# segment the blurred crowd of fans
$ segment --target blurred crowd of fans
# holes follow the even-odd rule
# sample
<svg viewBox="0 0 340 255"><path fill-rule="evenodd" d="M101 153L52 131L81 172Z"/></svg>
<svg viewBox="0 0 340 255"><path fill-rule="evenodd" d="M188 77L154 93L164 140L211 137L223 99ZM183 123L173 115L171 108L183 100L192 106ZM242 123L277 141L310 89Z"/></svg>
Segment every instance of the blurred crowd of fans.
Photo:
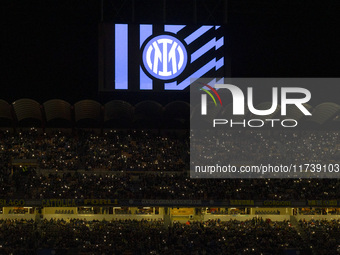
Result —
<svg viewBox="0 0 340 255"><path fill-rule="evenodd" d="M291 199L338 199L340 192L340 181L336 179L192 179L188 176L189 147L188 139L182 139L176 134L160 135L156 133L143 131L109 131L100 135L89 132L80 131L72 134L57 132L52 134L40 133L34 129L13 134L7 131L0 134L0 179L2 184L0 188L0 197L35 198L103 198L112 197L122 199L141 199L145 198L170 199L272 199L280 200ZM338 133L321 132L316 134L309 132L268 134L237 131L226 135L229 141L230 155L236 159L248 154L257 155L258 158L275 157L288 157L289 153L295 152L311 159L319 156L323 160L334 158L337 154L339 137ZM12 159L37 159L38 167L11 167ZM261 147L270 148L271 154L261 153ZM37 168L53 170L53 174L45 170L37 170ZM291 136L284 144L287 135ZM284 153L278 154L282 149Z"/></svg>
<svg viewBox="0 0 340 255"><path fill-rule="evenodd" d="M319 199L338 199L340 192L340 180L333 179L190 179L189 174L190 140L173 133L161 134L149 131L110 131L99 134L89 131L42 133L35 129L14 133L5 131L0 134L0 197L36 199L49 198L104 198L135 199L261 199L290 200ZM30 254L37 249L56 249L56 251L86 254L121 254L127 251L136 254L278 254L286 249L299 249L302 254L309 254L311 248L321 254L337 254L340 244L339 221L302 221L298 224L306 236L305 240L288 221L273 222L269 220L255 219L242 222L236 220L225 222L216 221L179 223L174 223L171 228L165 229L162 221L86 221L73 219L67 222L62 220L43 220L43 222L7 220L0 220L0 254ZM337 132L300 132L273 133L246 131L224 133L224 137L214 143L226 152L229 161L238 162L246 161L261 162L297 163L301 161L308 163L319 162L338 162L340 138ZM37 162L35 167L13 166L15 160L30 160ZM209 152L209 147L203 148L195 147L203 156ZM201 141L195 137L197 146Z"/></svg>
<svg viewBox="0 0 340 255"><path fill-rule="evenodd" d="M327 163L336 161L339 162L340 156L340 137L338 132L330 131L274 131L270 132L240 131L227 132L219 130L207 131L202 132L198 130L192 132L192 138L191 152L196 160L204 157L204 164L215 165L220 161L226 163L242 163L247 162L253 164L275 164L280 165L322 163Z"/></svg>
<svg viewBox="0 0 340 255"><path fill-rule="evenodd" d="M247 199L262 200L266 199L283 200L292 200L339 199L340 189L340 181L336 179L226 179L190 179L186 173L178 174L169 174L121 173L117 174L73 173L38 174L33 170L26 174L14 174L12 178L7 177L0 189L0 194L2 197L34 199L63 198L75 199L88 198L104 198L133 199L212 199L216 200L233 199Z"/></svg>
<svg viewBox="0 0 340 255"><path fill-rule="evenodd" d="M215 159L220 155L211 156L211 151L220 151L223 155L223 162L248 162L265 164L270 163L277 164L322 163L340 160L340 137L338 132L324 131L304 131L289 132L277 131L269 132L239 131L215 133L204 132L209 136L198 136L191 137L191 149L189 140L173 133L160 134L156 132L139 130L126 130L120 131L112 130L99 134L89 131L78 131L71 134L66 132L40 133L35 128L26 131L18 132L14 134L6 131L0 133L0 158L3 164L13 159L35 159L41 169L75 170L83 169L87 170L102 169L116 171L127 171L131 170L138 171L181 171L189 169L189 162L190 150L195 153L199 153L202 158L207 157ZM203 140L210 139L209 143ZM204 145L203 149L200 144Z"/></svg>
<svg viewBox="0 0 340 255"><path fill-rule="evenodd" d="M166 136L144 131L120 131L112 130L103 134L96 134L92 132L79 131L72 134L64 132L55 132L51 134L41 133L34 129L13 134L7 131L0 133L0 158L3 164L13 159L26 159L37 160L40 169L75 170L81 169L90 170L99 169L116 171L127 170L164 171L168 170L173 171L182 171L188 168L189 140L183 140L173 137L171 134Z"/></svg>
<svg viewBox="0 0 340 255"><path fill-rule="evenodd" d="M300 250L301 254L307 254L306 244L296 230L288 221L276 222L254 218L243 222L235 220L223 222L215 221L200 222L174 223L172 227L165 229L162 221L136 221L132 220L110 221L87 221L72 219L68 221L60 220L44 220L38 224L31 221L17 221L9 220L0 222L0 251L4 254L33 254L33 249L54 249L59 254L281 254L284 250L291 249Z"/></svg>
<svg viewBox="0 0 340 255"><path fill-rule="evenodd" d="M312 220L310 221L300 220L299 223L303 230L306 234L306 237L309 243L311 243L311 247L316 253L321 255L332 254L340 254L340 220Z"/></svg>

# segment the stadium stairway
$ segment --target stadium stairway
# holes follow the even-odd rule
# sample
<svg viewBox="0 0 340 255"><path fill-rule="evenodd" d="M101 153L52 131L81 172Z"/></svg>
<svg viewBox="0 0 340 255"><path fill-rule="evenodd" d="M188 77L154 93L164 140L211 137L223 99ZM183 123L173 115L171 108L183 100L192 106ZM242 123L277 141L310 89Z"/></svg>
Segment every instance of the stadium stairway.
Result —
<svg viewBox="0 0 340 255"><path fill-rule="evenodd" d="M313 245L310 242L310 241L307 234L304 230L299 224L295 216L290 216L290 221L291 225L295 228L300 235L304 241L307 247L311 247ZM319 254L314 250L312 249L310 250L311 254L315 255Z"/></svg>

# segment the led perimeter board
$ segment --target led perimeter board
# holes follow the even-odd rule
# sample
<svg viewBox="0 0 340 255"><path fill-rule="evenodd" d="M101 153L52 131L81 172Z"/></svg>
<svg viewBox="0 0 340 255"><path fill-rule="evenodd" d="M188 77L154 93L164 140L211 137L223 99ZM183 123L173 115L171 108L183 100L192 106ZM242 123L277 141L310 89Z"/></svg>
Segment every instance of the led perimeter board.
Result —
<svg viewBox="0 0 340 255"><path fill-rule="evenodd" d="M140 24L122 24L102 23L99 29L99 91L103 92L122 91L183 91L188 90L190 83L199 78L206 77L225 77L227 64L228 62L226 57L224 27L215 25L162 25Z"/></svg>

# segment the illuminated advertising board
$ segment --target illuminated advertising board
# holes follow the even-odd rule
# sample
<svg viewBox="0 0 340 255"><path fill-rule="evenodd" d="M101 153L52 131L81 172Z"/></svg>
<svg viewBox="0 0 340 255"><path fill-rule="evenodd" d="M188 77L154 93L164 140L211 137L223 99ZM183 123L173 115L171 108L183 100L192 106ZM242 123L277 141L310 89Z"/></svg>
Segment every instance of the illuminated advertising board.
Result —
<svg viewBox="0 0 340 255"><path fill-rule="evenodd" d="M186 90L193 81L202 77L225 77L225 72L226 68L225 43L224 27L215 25L204 25L200 26L184 25L119 24L102 24L100 29L99 52L99 91L114 91L118 90L129 91L161 91L174 90L181 91Z"/></svg>

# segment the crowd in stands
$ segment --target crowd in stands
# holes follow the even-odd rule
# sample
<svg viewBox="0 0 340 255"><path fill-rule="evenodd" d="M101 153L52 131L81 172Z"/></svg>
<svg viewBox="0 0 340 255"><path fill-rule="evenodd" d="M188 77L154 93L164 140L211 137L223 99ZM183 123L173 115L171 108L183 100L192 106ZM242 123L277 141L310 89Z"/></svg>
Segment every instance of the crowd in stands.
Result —
<svg viewBox="0 0 340 255"><path fill-rule="evenodd" d="M45 169L71 170L86 169L102 169L116 171L127 171L131 170L140 171L181 171L189 169L189 151L199 154L203 157L211 156L211 147L218 148L218 151L223 152L224 161L235 162L272 163L284 164L299 163L323 163L340 159L340 136L338 132L330 131L284 131L268 132L242 131L224 132L220 134L205 132L206 137L191 136L191 149L189 140L175 134L161 134L157 132L138 130L112 130L98 134L92 131L83 131L79 130L69 133L60 131L47 134L33 128L29 130L13 133L6 131L0 132L0 157L3 165L13 159L36 159L40 168ZM207 138L211 139L210 143L202 142L206 147L200 148L201 141Z"/></svg>
<svg viewBox="0 0 340 255"><path fill-rule="evenodd" d="M332 254L340 254L340 220L312 220L310 221L300 220L299 223L303 230L307 234L307 239L310 243L312 247L311 247L315 252L315 254L325 255Z"/></svg>
<svg viewBox="0 0 340 255"><path fill-rule="evenodd" d="M58 254L79 254L174 254L275 254L281 254L284 250L291 249L299 250L303 254L308 254L305 243L294 227L292 227L288 221L276 222L253 218L255 219L242 222L235 220L222 222L218 220L203 222L174 223L171 227L165 228L162 221L140 221L128 220L104 221L87 221L72 219L68 221L60 220L44 220L37 224L32 222L7 220L8 221L0 221L0 254L28 254L35 249L53 249Z"/></svg>
<svg viewBox="0 0 340 255"><path fill-rule="evenodd" d="M11 254L15 255L34 254L37 238L39 234L36 230L36 223L32 220L27 221L25 220L0 220L0 254Z"/></svg>
<svg viewBox="0 0 340 255"><path fill-rule="evenodd" d="M3 163L9 163L11 159L28 159L37 160L40 169L75 170L82 169L89 170L100 169L116 171L129 170L166 171L170 169L173 171L182 171L189 168L184 162L188 162L189 148L188 141L174 138L170 135L164 136L159 135L152 132L142 131L121 131L111 130L102 134L98 134L89 131L87 132L79 130L70 134L65 132L42 133L33 128L29 130L18 132L13 134L8 131L0 133L0 156Z"/></svg>
<svg viewBox="0 0 340 255"><path fill-rule="evenodd" d="M323 163L329 163L340 159L339 146L340 148L340 136L338 132L332 131L274 131L270 132L242 131L238 131L226 132L222 130L203 131L197 130L193 130L190 151L196 159L204 158L204 162L210 162L212 166L220 161L225 162L239 163L248 162L254 164L275 164L279 165Z"/></svg>
<svg viewBox="0 0 340 255"><path fill-rule="evenodd" d="M31 198L36 199L61 198L77 199L88 198L107 198L130 199L212 199L216 200L235 199L247 199L262 200L266 199L281 200L309 200L322 199L326 200L335 199L339 199L340 189L340 181L336 179L227 179L190 179L186 173L176 174L116 173L105 174L93 173L82 173L74 172L62 173L39 174L33 170L29 171L31 172L14 174L5 186L10 187L7 194L11 194L10 198L27 199Z"/></svg>
<svg viewBox="0 0 340 255"><path fill-rule="evenodd" d="M130 199L208 199L220 200L233 199L256 199L294 200L339 199L340 189L340 180L334 179L191 179L188 172L190 155L189 140L175 134L136 130L128 131L110 131L99 134L89 131L43 133L35 129L13 133L6 131L0 133L0 198L38 199L51 198L107 198ZM326 222L322 221L300 222L300 226L308 237L308 245L288 222L274 222L255 219L242 222L234 221L222 222L218 221L179 223L166 230L162 221L92 221L72 220L67 222L62 220L44 220L38 224L32 221L0 220L0 254L33 254L36 249L55 249L63 254L71 249L82 254L122 254L127 251L136 254L278 254L286 249L299 249L302 254L312 246L320 254L335 254L340 251L339 221ZM230 161L276 162L285 163L295 160L311 163L320 161L325 162L337 162L339 155L340 135L336 132L305 132L271 133L247 131L237 131L225 135L226 140L219 140L216 144L226 151ZM13 167L13 161L23 159L36 160L37 165L30 167ZM199 150L202 155L208 152L208 147Z"/></svg>
<svg viewBox="0 0 340 255"><path fill-rule="evenodd" d="M35 129L14 133L5 131L0 134L0 179L2 183L0 190L0 197L21 198L98 198L141 199L145 198L172 199L271 199L279 200L338 199L340 192L340 181L336 179L191 179L188 174L189 150L189 139L184 139L174 134L160 134L156 132L138 130L126 131L117 131L113 130L99 134L89 131L42 133ZM319 155L324 162L336 158L338 149L339 134L335 132L321 132L317 133L305 132L281 134L253 133L253 131L237 131L229 134L230 157L242 159L242 155L255 154L260 158L275 156L283 158L295 152L311 159ZM11 162L15 159L37 159L38 166L31 168L12 167ZM261 153L261 147L270 148L271 154ZM285 135L291 136L285 144ZM40 169L48 169L53 170L53 174L49 172ZM100 174L100 169L105 170L104 174Z"/></svg>

